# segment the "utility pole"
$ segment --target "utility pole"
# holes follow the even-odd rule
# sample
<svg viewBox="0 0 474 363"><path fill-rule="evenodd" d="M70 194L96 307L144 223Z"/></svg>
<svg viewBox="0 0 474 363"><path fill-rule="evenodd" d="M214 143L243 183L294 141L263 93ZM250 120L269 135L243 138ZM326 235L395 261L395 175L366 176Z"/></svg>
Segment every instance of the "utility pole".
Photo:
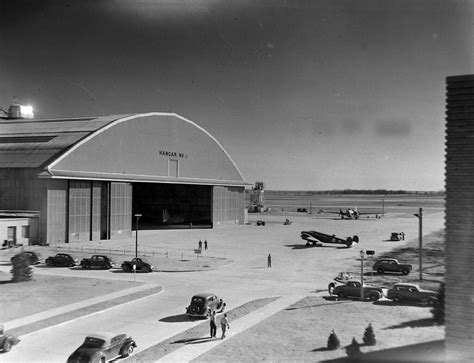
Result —
<svg viewBox="0 0 474 363"><path fill-rule="evenodd" d="M421 208L419 208L419 212L418 214L414 214L419 220L419 280L421 281L423 280L422 273L422 229L423 209Z"/></svg>
<svg viewBox="0 0 474 363"><path fill-rule="evenodd" d="M363 271L364 259L364 250L362 250L360 251L361 263L361 279L360 296L360 300L363 301L364 299L364 287L363 289L364 282L364 275Z"/></svg>
<svg viewBox="0 0 474 363"><path fill-rule="evenodd" d="M141 214L136 214L134 215L136 218L136 233L135 254L135 258L137 258L138 254L138 226L139 218L143 215Z"/></svg>

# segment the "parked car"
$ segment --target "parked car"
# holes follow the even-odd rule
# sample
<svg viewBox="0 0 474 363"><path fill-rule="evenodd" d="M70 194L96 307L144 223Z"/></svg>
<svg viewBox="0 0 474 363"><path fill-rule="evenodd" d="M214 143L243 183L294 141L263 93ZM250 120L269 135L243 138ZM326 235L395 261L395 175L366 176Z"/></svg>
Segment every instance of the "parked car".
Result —
<svg viewBox="0 0 474 363"><path fill-rule="evenodd" d="M186 315L193 317L209 317L213 311L219 312L223 312L225 308L226 304L222 299L218 298L215 294L209 293L200 293L193 296L191 300L190 304L186 309Z"/></svg>
<svg viewBox="0 0 474 363"><path fill-rule="evenodd" d="M353 276L348 272L340 272L334 279L334 281L330 282L328 285L328 291L330 295L332 295L335 287L338 286L346 284L348 280L352 280Z"/></svg>
<svg viewBox="0 0 474 363"><path fill-rule="evenodd" d="M392 232L390 237L390 241L398 241L402 240L401 235L400 233L396 232Z"/></svg>
<svg viewBox="0 0 474 363"><path fill-rule="evenodd" d="M130 261L124 261L121 266L122 270L128 272L134 271L133 266L135 266L136 270L136 271L143 272L147 272L145 273L151 272L154 268L154 266L149 263L145 260L140 258L134 258Z"/></svg>
<svg viewBox="0 0 474 363"><path fill-rule="evenodd" d="M412 268L412 265L408 264L400 264L397 259L391 258L384 258L377 260L373 266L373 270L379 272L377 273L383 274L386 272L399 272L405 275L407 275L411 272Z"/></svg>
<svg viewBox="0 0 474 363"><path fill-rule="evenodd" d="M88 268L110 269L115 266L115 263L108 256L104 255L94 255L90 258L83 258L80 263L81 267L85 269Z"/></svg>
<svg viewBox="0 0 474 363"><path fill-rule="evenodd" d="M63 253L59 253L54 256L47 257L45 261L46 265L51 266L65 266L70 267L75 266L78 262L79 261L71 256L71 255Z"/></svg>
<svg viewBox="0 0 474 363"><path fill-rule="evenodd" d="M429 290L420 289L419 285L408 283L397 283L392 288L387 291L387 298L396 302L411 302L427 304L434 304L437 300L437 292Z"/></svg>
<svg viewBox="0 0 474 363"><path fill-rule="evenodd" d="M98 362L102 363L119 357L126 357L130 355L137 346L132 337L125 334L101 333L87 335L81 346L74 351L69 357L67 361L69 363L89 362L94 363Z"/></svg>
<svg viewBox="0 0 474 363"><path fill-rule="evenodd" d="M32 251L24 251L24 252L27 256L29 264L32 265L38 264L41 263L39 254L36 253ZM11 258L11 262L13 263L13 260L18 257L21 253L16 255Z"/></svg>
<svg viewBox="0 0 474 363"><path fill-rule="evenodd" d="M336 286L333 290L332 295L336 295L340 298L351 297L360 297L361 285L360 281L354 280L349 280L344 284ZM364 284L363 288L364 294L364 298L368 299L372 301L375 301L383 297L383 293L382 288Z"/></svg>
<svg viewBox="0 0 474 363"><path fill-rule="evenodd" d="M4 331L3 325L0 325L0 351L5 352L9 352L13 346L19 343L21 340L9 334L6 334Z"/></svg>

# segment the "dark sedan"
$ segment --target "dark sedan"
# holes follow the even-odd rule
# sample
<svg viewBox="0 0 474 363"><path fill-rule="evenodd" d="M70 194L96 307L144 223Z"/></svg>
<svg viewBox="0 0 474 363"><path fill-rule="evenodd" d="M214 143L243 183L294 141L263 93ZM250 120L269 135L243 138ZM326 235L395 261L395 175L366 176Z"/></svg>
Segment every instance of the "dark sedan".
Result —
<svg viewBox="0 0 474 363"><path fill-rule="evenodd" d="M71 267L76 265L78 261L71 256L71 255L63 253L59 253L54 256L49 256L51 257L46 258L45 263L49 266L60 266Z"/></svg>
<svg viewBox="0 0 474 363"><path fill-rule="evenodd" d="M190 304L186 309L186 314L191 317L209 317L212 311L220 312L224 311L226 304L222 299L220 299L215 295L211 293L201 293L193 296L191 300Z"/></svg>
<svg viewBox="0 0 474 363"><path fill-rule="evenodd" d="M115 264L108 256L104 255L94 255L90 258L83 258L80 264L82 268L86 269L89 268L110 269L115 266Z"/></svg>
<svg viewBox="0 0 474 363"><path fill-rule="evenodd" d="M95 333L87 336L81 346L74 351L68 358L67 363L83 363L87 362L94 363L101 363L120 357L126 357L130 355L136 347L135 341L129 336L125 334L99 333Z"/></svg>

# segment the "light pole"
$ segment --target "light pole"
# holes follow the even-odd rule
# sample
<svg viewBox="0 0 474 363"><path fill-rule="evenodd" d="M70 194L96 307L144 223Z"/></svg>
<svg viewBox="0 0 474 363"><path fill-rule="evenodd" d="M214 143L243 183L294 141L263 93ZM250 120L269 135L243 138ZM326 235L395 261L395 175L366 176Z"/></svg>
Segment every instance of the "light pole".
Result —
<svg viewBox="0 0 474 363"><path fill-rule="evenodd" d="M419 220L419 280L421 281L423 280L422 273L422 225L423 213L423 209L421 208L419 208L419 212L418 214L414 214Z"/></svg>
<svg viewBox="0 0 474 363"><path fill-rule="evenodd" d="M364 250L362 250L360 251L361 263L361 279L360 296L360 300L364 301L364 288L363 290L364 278L363 268L364 260Z"/></svg>
<svg viewBox="0 0 474 363"><path fill-rule="evenodd" d="M143 215L141 214L136 214L134 215L136 218L136 239L135 254L135 258L137 258L138 252L138 224L139 218Z"/></svg>

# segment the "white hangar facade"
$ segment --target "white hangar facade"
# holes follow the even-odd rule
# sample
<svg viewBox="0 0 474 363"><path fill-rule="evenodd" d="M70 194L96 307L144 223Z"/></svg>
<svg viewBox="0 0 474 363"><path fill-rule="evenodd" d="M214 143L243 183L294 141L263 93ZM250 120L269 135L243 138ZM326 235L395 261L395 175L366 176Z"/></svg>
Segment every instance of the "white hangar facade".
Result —
<svg viewBox="0 0 474 363"><path fill-rule="evenodd" d="M10 119L0 120L0 211L38 211L38 235L33 243L50 244L99 240L130 236L134 225L134 215L140 215L140 225L159 228L212 228L215 224L229 223L244 224L244 197L246 182L235 163L217 140L196 123L177 114L152 112L140 114L81 118L38 120Z"/></svg>

